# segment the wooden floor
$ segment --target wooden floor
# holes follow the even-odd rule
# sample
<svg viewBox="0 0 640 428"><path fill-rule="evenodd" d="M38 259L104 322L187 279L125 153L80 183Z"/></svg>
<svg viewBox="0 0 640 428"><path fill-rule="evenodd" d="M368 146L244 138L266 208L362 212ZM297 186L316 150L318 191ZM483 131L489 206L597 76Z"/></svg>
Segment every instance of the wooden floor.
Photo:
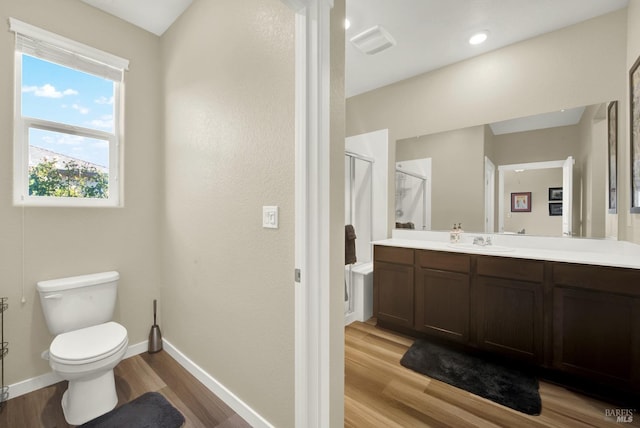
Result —
<svg viewBox="0 0 640 428"><path fill-rule="evenodd" d="M413 342L411 338L378 328L371 323L356 322L345 328L345 427L369 428L450 427L454 428L477 427L541 428L546 427L605 427L640 426L640 417L637 406L631 423L617 423L614 418L606 417L606 411L620 407L579 394L553 384L541 381L542 414L538 416L528 416L404 368L398 362ZM155 354L142 354L122 361L115 369L119 406L149 391L159 391L186 417L185 427L210 428L250 427L247 423L187 372L163 351ZM0 415L0 428L38 428L69 427L63 417L60 401L67 384L62 382L7 401Z"/></svg>
<svg viewBox="0 0 640 428"><path fill-rule="evenodd" d="M118 406L126 403L147 392L158 391L184 415L186 422L182 427L189 428L244 428L249 426L246 422L183 368L164 351L152 354L144 353L122 361L114 370L117 392L119 400ZM0 428L54 428L69 427L64 418L60 402L62 395L66 388L66 381L8 400L0 413Z"/></svg>
<svg viewBox="0 0 640 428"><path fill-rule="evenodd" d="M529 416L406 369L399 364L401 357L415 340L376 327L371 323L354 322L345 329L345 427L456 427L564 427L568 428L585 427L607 427L640 426L640 416L637 412L640 408L636 406L632 423L617 423L616 418L606 417L606 409L620 409L620 407L572 392L560 386L540 381L540 393L542 401L542 413L538 416Z"/></svg>

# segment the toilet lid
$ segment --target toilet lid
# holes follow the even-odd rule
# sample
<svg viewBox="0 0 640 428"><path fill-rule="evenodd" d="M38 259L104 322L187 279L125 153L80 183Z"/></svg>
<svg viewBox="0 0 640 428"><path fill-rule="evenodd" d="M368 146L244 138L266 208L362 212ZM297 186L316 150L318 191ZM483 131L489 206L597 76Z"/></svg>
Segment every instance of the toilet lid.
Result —
<svg viewBox="0 0 640 428"><path fill-rule="evenodd" d="M120 324L113 322L105 323L61 334L55 337L50 346L50 358L72 364L88 363L108 356L116 352L126 345L127 341L127 330Z"/></svg>

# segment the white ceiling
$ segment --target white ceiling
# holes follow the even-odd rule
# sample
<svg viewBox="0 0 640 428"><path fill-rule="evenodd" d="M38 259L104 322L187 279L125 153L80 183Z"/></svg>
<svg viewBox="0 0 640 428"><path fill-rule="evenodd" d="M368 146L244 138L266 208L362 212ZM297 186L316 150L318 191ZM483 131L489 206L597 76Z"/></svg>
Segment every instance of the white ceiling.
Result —
<svg viewBox="0 0 640 428"><path fill-rule="evenodd" d="M629 0L347 0L347 17L352 24L346 33L346 93L349 97L499 48L625 7ZM348 39L375 25L383 26L396 40L397 45L376 55L365 55L349 43ZM489 30L489 38L483 45L473 46L468 43L469 37L480 30Z"/></svg>
<svg viewBox="0 0 640 428"><path fill-rule="evenodd" d="M82 0L82 1L144 29L156 35L161 36L192 2L192 0Z"/></svg>
<svg viewBox="0 0 640 428"><path fill-rule="evenodd" d="M575 125L579 123L586 108L585 106L571 109L561 110L563 111L545 113L521 118L513 119L497 122L490 124L491 129L494 135L508 134L510 133L557 127L562 126Z"/></svg>
<svg viewBox="0 0 640 428"><path fill-rule="evenodd" d="M627 6L629 0L346 0L346 14L352 25L346 32L346 96L352 96L520 41L595 17ZM157 35L162 34L191 4L193 0L81 0ZM359 33L376 25L383 26L393 37L398 45L374 55L367 55L357 50L348 40ZM477 46L468 45L468 37L480 30L489 30L489 38L484 44Z"/></svg>
<svg viewBox="0 0 640 428"><path fill-rule="evenodd" d="M629 0L346 0L346 16L352 24L346 32L346 96L350 97L502 47L626 7ZM190 5L193 0L80 0L160 36ZM348 40L354 36L376 25L385 28L396 41L396 45L375 55L367 55L356 49ZM469 45L468 40L471 35L480 30L487 30L490 36L484 44L476 46ZM571 117L568 113L560 117Z"/></svg>

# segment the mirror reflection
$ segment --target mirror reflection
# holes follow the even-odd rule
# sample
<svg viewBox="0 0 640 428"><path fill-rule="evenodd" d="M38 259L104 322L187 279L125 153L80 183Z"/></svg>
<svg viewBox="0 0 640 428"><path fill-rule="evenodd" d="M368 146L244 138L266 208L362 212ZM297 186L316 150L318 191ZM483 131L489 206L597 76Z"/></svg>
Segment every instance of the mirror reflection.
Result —
<svg viewBox="0 0 640 428"><path fill-rule="evenodd" d="M616 238L606 236L607 188L607 101L597 104L523 118L399 140L396 145L396 190L395 215L396 227L413 228L420 230L447 230L460 223L466 232L489 232L554 236L569 236L599 238ZM526 206L514 206L526 202Z"/></svg>

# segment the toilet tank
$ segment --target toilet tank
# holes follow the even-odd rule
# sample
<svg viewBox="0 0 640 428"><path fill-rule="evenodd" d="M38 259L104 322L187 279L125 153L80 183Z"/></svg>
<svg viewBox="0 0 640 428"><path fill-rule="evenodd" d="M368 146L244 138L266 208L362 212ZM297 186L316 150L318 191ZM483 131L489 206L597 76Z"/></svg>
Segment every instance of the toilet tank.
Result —
<svg viewBox="0 0 640 428"><path fill-rule="evenodd" d="M56 335L70 331L103 323L112 320L117 296L117 286L119 278L119 273L114 271L107 272L42 281L38 282L36 287L38 291L47 326L52 335Z"/></svg>

